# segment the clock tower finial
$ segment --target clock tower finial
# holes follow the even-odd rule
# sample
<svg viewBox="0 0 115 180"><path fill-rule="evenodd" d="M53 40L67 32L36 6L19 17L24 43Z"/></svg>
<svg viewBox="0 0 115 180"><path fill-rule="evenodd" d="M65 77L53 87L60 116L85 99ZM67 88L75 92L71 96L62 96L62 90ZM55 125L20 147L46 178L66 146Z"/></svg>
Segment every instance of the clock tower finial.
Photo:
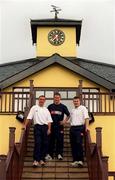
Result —
<svg viewBox="0 0 115 180"><path fill-rule="evenodd" d="M55 12L55 19L59 18L57 16L58 13L59 15L59 11L61 11L62 10L58 7L54 5L52 5L50 6L54 9L49 12Z"/></svg>

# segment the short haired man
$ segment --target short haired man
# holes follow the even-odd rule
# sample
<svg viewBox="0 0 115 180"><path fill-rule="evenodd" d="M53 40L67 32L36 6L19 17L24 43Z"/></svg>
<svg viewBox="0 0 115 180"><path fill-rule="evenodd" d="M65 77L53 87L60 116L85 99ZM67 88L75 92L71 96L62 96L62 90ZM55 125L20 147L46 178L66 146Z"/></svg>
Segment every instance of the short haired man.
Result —
<svg viewBox="0 0 115 180"><path fill-rule="evenodd" d="M49 153L46 157L47 160L51 160L53 158L55 146L56 144L56 155L58 159L58 160L62 160L63 158L63 151L64 135L64 125L68 120L70 116L70 114L66 106L60 102L61 100L61 95L59 93L55 93L54 96L54 103L48 106L49 111L50 111L53 122L51 125L51 132L49 146ZM66 115L65 119L64 120L64 115Z"/></svg>
<svg viewBox="0 0 115 180"><path fill-rule="evenodd" d="M44 107L45 100L45 96L41 95L43 96L39 96L38 103L38 105L34 105L30 110L29 115L28 113L27 119L25 123L25 128L29 121L33 119L34 123L34 135L35 143L33 157L34 161L33 163L33 167L37 167L39 165L37 164L44 165L45 163L45 158L48 146L48 136L51 132L51 127L52 119L50 113L46 107Z"/></svg>
<svg viewBox="0 0 115 180"><path fill-rule="evenodd" d="M73 166L75 166L82 167L83 165L84 158L83 157L83 145L82 143L84 130L86 130L87 132L89 122L89 118L88 111L86 107L82 105L81 104L80 98L76 96L76 97L73 98L73 101L74 107L71 112L70 115L70 122L71 126L70 131L70 140L72 152L73 160L74 161L70 164Z"/></svg>

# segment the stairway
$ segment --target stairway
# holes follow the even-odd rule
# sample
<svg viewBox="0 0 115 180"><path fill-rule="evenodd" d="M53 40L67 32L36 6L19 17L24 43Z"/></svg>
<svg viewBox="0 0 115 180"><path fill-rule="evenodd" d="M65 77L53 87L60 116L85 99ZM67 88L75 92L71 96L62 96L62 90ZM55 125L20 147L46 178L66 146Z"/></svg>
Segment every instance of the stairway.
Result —
<svg viewBox="0 0 115 180"><path fill-rule="evenodd" d="M32 168L33 158L33 150L34 144L33 131L33 127L30 128L30 130L27 147L27 153L25 157L23 172L22 176L22 180L89 180L87 164L85 160L84 166L83 168L71 167L70 162L72 162L71 149L70 150L69 133L69 126L67 125L64 129L64 157L62 161L57 160L56 158L51 161L47 162L45 166L43 167Z"/></svg>

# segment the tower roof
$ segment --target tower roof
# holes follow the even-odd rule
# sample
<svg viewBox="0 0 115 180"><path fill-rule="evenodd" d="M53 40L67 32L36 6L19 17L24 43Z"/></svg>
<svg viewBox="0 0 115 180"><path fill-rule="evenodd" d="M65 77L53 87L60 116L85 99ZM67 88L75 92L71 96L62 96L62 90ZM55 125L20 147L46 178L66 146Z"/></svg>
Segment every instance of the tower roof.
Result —
<svg viewBox="0 0 115 180"><path fill-rule="evenodd" d="M45 26L48 27L50 26L51 28L51 26L56 27L75 27L76 29L76 44L78 44L79 46L81 32L82 20L76 20L68 19L64 19L56 18L58 19L52 18L54 19L37 19L31 20L30 24L31 22L32 37L33 44L36 44L37 30L37 28Z"/></svg>

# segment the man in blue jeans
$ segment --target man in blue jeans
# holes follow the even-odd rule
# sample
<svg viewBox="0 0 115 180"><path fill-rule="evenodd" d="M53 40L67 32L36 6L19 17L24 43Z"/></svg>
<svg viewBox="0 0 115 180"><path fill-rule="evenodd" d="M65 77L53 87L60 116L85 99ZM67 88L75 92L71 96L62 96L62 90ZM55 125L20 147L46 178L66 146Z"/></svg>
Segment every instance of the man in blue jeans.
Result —
<svg viewBox="0 0 115 180"><path fill-rule="evenodd" d="M64 125L68 120L70 116L70 114L67 108L64 104L61 103L61 95L59 93L55 93L54 96L54 103L48 106L48 109L50 112L53 122L51 125L51 131L49 143L49 151L47 157L46 155L46 160L51 160L53 158L54 154L54 149L56 149L56 152L55 152L58 159L58 160L62 160L63 158L63 152L64 136ZM64 116L64 115L66 115L65 119Z"/></svg>
<svg viewBox="0 0 115 180"><path fill-rule="evenodd" d="M37 167L40 163L40 165L44 165L45 163L45 157L47 152L48 144L48 136L51 132L51 127L52 119L50 113L46 107L44 107L45 100L45 96L41 95L43 96L39 96L38 103L38 105L35 105L31 108L26 121L24 127L25 125L25 129L27 124L28 124L29 120L33 120L34 122L34 137L35 143L33 157L34 161L33 163L33 167Z"/></svg>
<svg viewBox="0 0 115 180"><path fill-rule="evenodd" d="M83 140L83 136L84 130L87 131L89 123L89 117L87 108L85 106L81 105L80 98L76 96L76 97L73 98L73 101L74 107L71 112L70 115L70 126L71 124L70 133L70 140L72 152L73 160L74 161L70 164L73 166L75 166L82 167L83 165L84 158L83 157L83 146L82 142Z"/></svg>

